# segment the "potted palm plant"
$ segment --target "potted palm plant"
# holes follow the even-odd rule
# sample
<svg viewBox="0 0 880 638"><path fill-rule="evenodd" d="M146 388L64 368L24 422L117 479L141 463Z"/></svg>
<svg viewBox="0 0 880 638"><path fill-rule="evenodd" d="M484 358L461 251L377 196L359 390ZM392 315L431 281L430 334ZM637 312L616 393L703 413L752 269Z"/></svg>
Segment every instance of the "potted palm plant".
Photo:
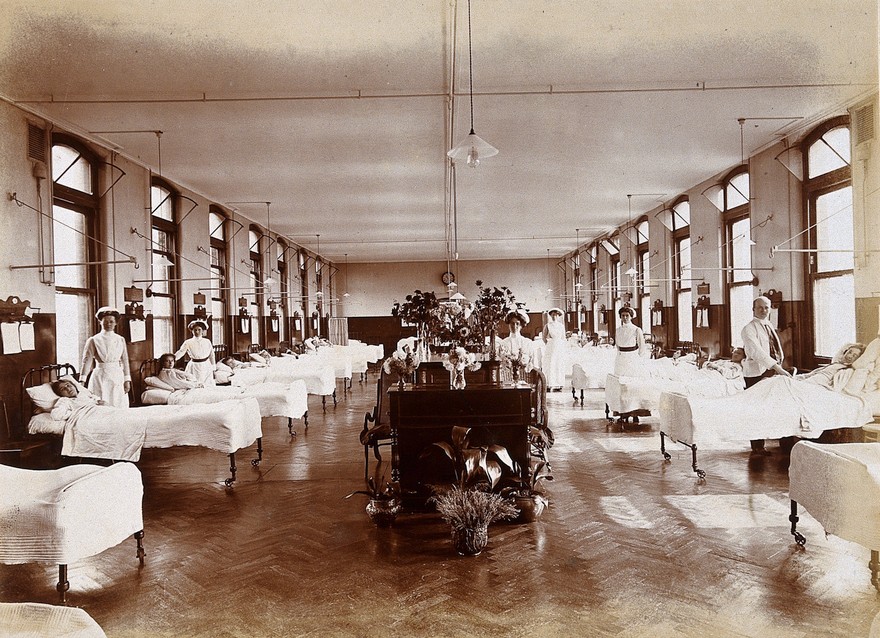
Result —
<svg viewBox="0 0 880 638"><path fill-rule="evenodd" d="M430 447L441 449L452 465L455 478L454 484L448 489L438 489L432 500L441 516L451 527L453 544L460 555L478 555L488 543L488 525L498 520L512 518L517 515L517 510L511 502L492 490L498 485L506 470L516 475L519 465L513 460L505 447L500 445L471 445L472 427L453 426L451 436L451 442L443 441L433 443Z"/></svg>
<svg viewBox="0 0 880 638"><path fill-rule="evenodd" d="M401 507L398 485L383 480L377 481L371 476L367 481L367 489L353 491L343 498L347 499L357 494L367 495L369 499L366 509L371 521L379 527L390 527L394 522Z"/></svg>

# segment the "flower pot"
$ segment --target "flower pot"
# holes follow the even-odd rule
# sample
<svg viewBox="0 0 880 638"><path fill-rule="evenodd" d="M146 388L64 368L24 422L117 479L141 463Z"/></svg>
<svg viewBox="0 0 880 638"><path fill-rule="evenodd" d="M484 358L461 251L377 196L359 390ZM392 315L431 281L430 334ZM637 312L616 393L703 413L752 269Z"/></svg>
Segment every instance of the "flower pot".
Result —
<svg viewBox="0 0 880 638"><path fill-rule="evenodd" d="M514 503L520 513L516 520L520 522L529 523L533 522L539 518L545 507L546 502L544 498L532 495L514 496Z"/></svg>
<svg viewBox="0 0 880 638"><path fill-rule="evenodd" d="M393 524L400 509L400 502L395 498L393 499L370 499L366 507L366 509L371 521L379 527L389 527Z"/></svg>
<svg viewBox="0 0 880 638"><path fill-rule="evenodd" d="M401 390L405 389L406 385L406 375L402 374L398 374L398 378L397 385L400 390Z"/></svg>
<svg viewBox="0 0 880 638"><path fill-rule="evenodd" d="M477 528L471 529L461 529L453 528L452 533L453 544L459 555L466 556L474 556L479 555L486 546L488 542L488 525L484 525Z"/></svg>
<svg viewBox="0 0 880 638"><path fill-rule="evenodd" d="M465 370L463 369L453 369L451 372L451 376L450 385L451 389L465 389L466 385Z"/></svg>

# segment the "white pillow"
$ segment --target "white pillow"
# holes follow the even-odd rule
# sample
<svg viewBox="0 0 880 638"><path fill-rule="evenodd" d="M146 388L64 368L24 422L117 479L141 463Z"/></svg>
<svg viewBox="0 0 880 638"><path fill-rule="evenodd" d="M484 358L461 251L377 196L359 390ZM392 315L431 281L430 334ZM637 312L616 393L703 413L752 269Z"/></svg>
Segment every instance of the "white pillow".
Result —
<svg viewBox="0 0 880 638"><path fill-rule="evenodd" d="M38 411L47 412L51 411L59 397L53 390L49 382L36 386L26 388L26 391Z"/></svg>
<svg viewBox="0 0 880 638"><path fill-rule="evenodd" d="M144 379L144 382L148 389L158 389L166 391L174 391L175 388L168 384L162 380L155 376L149 376Z"/></svg>
<svg viewBox="0 0 880 638"><path fill-rule="evenodd" d="M867 345L866 349L862 354L852 365L853 368L860 369L875 369L877 366L877 361L880 356L880 337L877 337Z"/></svg>

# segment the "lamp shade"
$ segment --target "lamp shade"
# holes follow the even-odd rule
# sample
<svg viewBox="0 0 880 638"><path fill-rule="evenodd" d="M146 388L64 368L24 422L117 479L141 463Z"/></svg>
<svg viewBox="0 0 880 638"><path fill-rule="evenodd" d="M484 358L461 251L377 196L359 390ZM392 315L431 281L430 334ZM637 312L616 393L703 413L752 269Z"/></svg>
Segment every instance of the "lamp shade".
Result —
<svg viewBox="0 0 880 638"><path fill-rule="evenodd" d="M475 134L473 130L453 148L447 154L454 163L465 162L470 166L474 168L479 165L481 159L494 156L500 151Z"/></svg>

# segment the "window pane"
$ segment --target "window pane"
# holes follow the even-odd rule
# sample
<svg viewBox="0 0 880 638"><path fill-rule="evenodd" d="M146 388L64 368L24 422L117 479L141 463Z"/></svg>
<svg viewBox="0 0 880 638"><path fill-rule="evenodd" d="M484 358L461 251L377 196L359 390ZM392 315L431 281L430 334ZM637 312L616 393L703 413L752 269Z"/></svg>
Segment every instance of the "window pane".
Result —
<svg viewBox="0 0 880 638"><path fill-rule="evenodd" d="M690 208L688 200L677 203L673 208L673 230L676 230L688 227L690 223Z"/></svg>
<svg viewBox="0 0 880 638"><path fill-rule="evenodd" d="M751 321L753 317L752 305L756 294L752 285L738 285L730 287L730 299L729 314L731 341L732 348L742 347L741 331L746 324Z"/></svg>
<svg viewBox="0 0 880 638"><path fill-rule="evenodd" d="M680 286L689 288L692 285L690 279L692 278L691 269L691 259L690 238L686 237L677 242L677 256L679 268L679 275L681 279Z"/></svg>
<svg viewBox="0 0 880 638"><path fill-rule="evenodd" d="M52 164L53 182L85 193L92 194L91 169L90 163L82 157L78 151L68 146L62 145L53 145L52 152Z"/></svg>
<svg viewBox="0 0 880 638"><path fill-rule="evenodd" d="M210 237L214 239L225 240L224 221L225 218L221 215L215 212L209 212L209 229Z"/></svg>
<svg viewBox="0 0 880 638"><path fill-rule="evenodd" d="M59 206L53 206L53 235L54 263L71 263L87 261L86 217L81 213ZM88 288L88 266L67 266L55 268L55 285L63 287Z"/></svg>
<svg viewBox="0 0 880 638"><path fill-rule="evenodd" d="M736 269L750 269L752 265L751 260L750 218L745 218L732 224L730 228L730 234L731 238L730 247L730 265ZM752 280L752 272L749 270L732 270L730 280L737 282L742 282Z"/></svg>
<svg viewBox="0 0 880 638"><path fill-rule="evenodd" d="M212 300L211 305L211 322L212 332L211 336L213 344L220 345L225 343L223 326L225 317L225 305L222 301Z"/></svg>
<svg viewBox="0 0 880 638"><path fill-rule="evenodd" d="M677 296L678 334L679 341L693 341L693 329L691 299L691 290L679 292Z"/></svg>
<svg viewBox="0 0 880 638"><path fill-rule="evenodd" d="M638 239L639 244L647 243L649 240L649 225L647 221L644 221L637 225Z"/></svg>
<svg viewBox="0 0 880 638"><path fill-rule="evenodd" d="M849 186L820 196L815 200L817 224L816 228L817 242L817 263L819 272L826 272L836 270L850 270L854 268L854 254L850 252L820 252L824 250L852 250L854 246L854 235L852 201L852 188Z"/></svg>
<svg viewBox="0 0 880 638"><path fill-rule="evenodd" d="M831 357L842 345L856 340L854 278L852 274L841 276L815 279L813 283L813 303L816 355Z"/></svg>
<svg viewBox="0 0 880 638"><path fill-rule="evenodd" d="M651 307L651 300L650 295L643 295L640 299L639 317L637 322L640 326L645 334L650 333L651 329L650 315Z"/></svg>
<svg viewBox="0 0 880 638"><path fill-rule="evenodd" d="M266 345L261 341L260 320L258 308L253 304L250 311L252 316L251 323L251 343L255 344Z"/></svg>
<svg viewBox="0 0 880 638"><path fill-rule="evenodd" d="M55 297L56 317L64 319L56 321L56 361L60 363L71 363L79 370L82 352L86 340L94 331L92 327L93 320L90 294L75 294L57 293Z"/></svg>
<svg viewBox="0 0 880 638"><path fill-rule="evenodd" d="M259 234L253 230L249 230L248 236L249 238L249 252L254 253L259 253Z"/></svg>
<svg viewBox="0 0 880 638"><path fill-rule="evenodd" d="M850 132L848 127L839 127L826 132L822 137L810 146L808 154L809 178L819 176L850 164Z"/></svg>
<svg viewBox="0 0 880 638"><path fill-rule="evenodd" d="M727 209L729 210L748 203L750 195L749 175L746 171L731 178L726 187L726 201Z"/></svg>
<svg viewBox="0 0 880 638"><path fill-rule="evenodd" d="M167 189L156 186L151 186L151 207L152 215L171 222L174 222L173 203L173 199L170 192Z"/></svg>
<svg viewBox="0 0 880 638"><path fill-rule="evenodd" d="M174 352L176 348L174 340L172 309L172 301L170 298L158 297L152 297L153 330L154 346L154 356L159 357L162 353Z"/></svg>

